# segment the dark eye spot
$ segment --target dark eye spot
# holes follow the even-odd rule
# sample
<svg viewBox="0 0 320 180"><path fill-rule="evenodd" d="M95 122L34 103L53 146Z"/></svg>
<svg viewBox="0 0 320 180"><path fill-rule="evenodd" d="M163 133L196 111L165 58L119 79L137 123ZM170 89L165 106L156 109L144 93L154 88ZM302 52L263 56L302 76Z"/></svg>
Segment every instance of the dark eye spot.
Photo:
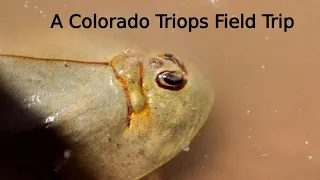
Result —
<svg viewBox="0 0 320 180"><path fill-rule="evenodd" d="M150 61L150 63L149 63L152 68L157 68L155 69L160 68L161 68L164 64L162 60L154 58L153 57Z"/></svg>
<svg viewBox="0 0 320 180"><path fill-rule="evenodd" d="M178 71L164 71L160 73L159 73L156 79L158 85L163 88L166 89L173 90L177 91L181 89L186 85L187 81L187 80L184 74Z"/></svg>
<svg viewBox="0 0 320 180"><path fill-rule="evenodd" d="M182 71L183 71L187 74L188 73L184 64L182 63L184 62L180 62L180 60L172 54L168 53L164 53L166 54L160 55L158 56L161 57L166 60L173 62L173 63L178 65Z"/></svg>
<svg viewBox="0 0 320 180"><path fill-rule="evenodd" d="M169 53L165 53L167 54L164 54L164 58L165 57L169 59L175 58L174 57L174 55Z"/></svg>

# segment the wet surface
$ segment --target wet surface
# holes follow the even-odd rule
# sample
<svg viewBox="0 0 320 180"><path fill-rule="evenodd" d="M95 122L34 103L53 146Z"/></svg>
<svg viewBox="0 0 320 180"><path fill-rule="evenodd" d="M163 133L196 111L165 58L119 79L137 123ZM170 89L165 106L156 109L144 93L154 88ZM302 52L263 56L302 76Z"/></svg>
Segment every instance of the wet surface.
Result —
<svg viewBox="0 0 320 180"><path fill-rule="evenodd" d="M223 180L236 179L242 180L269 179L277 180L288 179L295 180L306 179L315 180L320 178L318 171L320 164L319 155L320 147L317 143L320 135L318 130L319 106L320 98L317 94L320 88L318 55L319 39L316 32L319 25L316 12L320 4L315 1L306 2L298 1L263 1L257 2L252 0L240 1L231 0L209 1L145 1L141 0L133 2L121 1L90 1L85 2L71 1L15 1L1 0L0 5L0 52L24 55L78 59L103 60L113 55L116 51L128 46L138 46L142 48L177 54L180 59L190 61L210 79L216 90L216 102L214 111L198 137L192 142L188 152L183 152L170 162L158 170L159 179L219 179ZM54 133L35 131L15 138L5 134L0 137L3 141L1 156L8 158L0 166L13 172L27 172L20 175L37 174L40 179L52 168L53 157L61 156L61 150L46 154L47 148L56 147L54 143L63 144L62 140L55 139ZM137 13L141 16L148 16L153 23L148 29L119 30L115 29L95 29L83 30L66 28L62 29L49 29L55 13L66 16L75 13L86 15L96 13L102 16L131 16ZM213 17L216 13L227 13L231 16L243 13L247 15L266 13L281 14L294 17L295 26L285 34L282 29L267 29L263 27L264 19L256 17L257 29L214 29ZM158 29L157 18L152 18L156 12L174 13L178 16L185 16L209 17L209 27L205 29L197 29L190 33L186 30L172 29ZM2 129L23 126L11 124L4 125ZM35 161L35 166L16 163ZM10 113L3 109L9 105L4 103L0 112ZM9 142L13 139L21 144L15 146ZM40 158L47 163L36 161ZM28 140L19 140L22 136ZM48 136L45 140L39 138ZM40 143L25 143L31 141Z"/></svg>

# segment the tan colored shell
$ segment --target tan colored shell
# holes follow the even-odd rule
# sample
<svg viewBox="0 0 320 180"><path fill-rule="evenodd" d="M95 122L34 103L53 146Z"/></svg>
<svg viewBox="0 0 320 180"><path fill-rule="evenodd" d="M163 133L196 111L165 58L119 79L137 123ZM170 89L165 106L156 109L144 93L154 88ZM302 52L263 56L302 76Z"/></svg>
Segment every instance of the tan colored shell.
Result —
<svg viewBox="0 0 320 180"><path fill-rule="evenodd" d="M5 55L0 55L0 83L5 85L16 99L23 103L29 103L29 109L38 113L43 117L43 123L50 123L50 127L56 129L62 137L66 139L72 148L70 161L75 160L81 166L86 168L94 178L101 180L110 179L119 180L138 179L149 173L174 157L181 151L184 144L191 141L206 121L213 105L213 99L212 90L206 82L196 71L184 66L176 57L169 58L163 55L145 54L141 52L130 51L122 53L107 62L84 62L68 60L46 59ZM171 90L159 86L156 81L158 74L164 71L174 71L179 72L185 76L187 80L185 85L180 90Z"/></svg>

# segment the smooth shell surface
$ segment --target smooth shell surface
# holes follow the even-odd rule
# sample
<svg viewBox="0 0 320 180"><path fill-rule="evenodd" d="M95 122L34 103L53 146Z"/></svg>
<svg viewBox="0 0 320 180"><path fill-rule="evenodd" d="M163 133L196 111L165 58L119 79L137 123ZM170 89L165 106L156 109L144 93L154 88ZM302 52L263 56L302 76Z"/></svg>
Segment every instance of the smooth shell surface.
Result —
<svg viewBox="0 0 320 180"><path fill-rule="evenodd" d="M212 108L214 99L211 87L193 68L185 66L181 60L170 54L146 54L139 51L125 51L105 62L89 63L68 60L42 59L5 55L0 55L0 83L6 87L9 91L24 107L41 115L42 121L58 131L60 136L65 138L70 144L72 154L78 154L70 159L76 158L79 165L84 167L97 179L137 179L142 177L157 168L171 159L181 151L184 145L192 140L206 121Z"/></svg>

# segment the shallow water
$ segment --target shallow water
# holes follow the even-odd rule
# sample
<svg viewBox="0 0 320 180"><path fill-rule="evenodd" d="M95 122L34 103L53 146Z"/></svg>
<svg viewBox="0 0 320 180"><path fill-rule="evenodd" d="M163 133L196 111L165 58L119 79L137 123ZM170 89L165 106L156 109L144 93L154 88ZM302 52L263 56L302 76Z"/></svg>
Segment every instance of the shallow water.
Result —
<svg viewBox="0 0 320 180"><path fill-rule="evenodd" d="M189 59L210 79L216 90L216 104L212 115L199 135L191 144L189 152L183 152L157 171L159 179L183 179L260 180L304 179L315 180L320 178L318 171L320 164L319 155L320 145L315 144L320 137L318 129L320 113L319 108L320 98L317 94L320 87L318 53L320 36L317 36L319 25L317 12L320 2L314 1L261 1L247 0L243 1L229 0L210 1L206 0L152 1L142 0L134 1L107 1L99 0L82 2L69 0L43 1L38 0L18 1L0 0L0 52L39 56L60 56L65 58L99 60L103 60L113 55L112 53L126 46L137 46L143 49L167 51L176 54L182 59ZM96 13L102 16L131 16L135 13L149 17L152 24L148 29L119 30L115 29L95 29L83 30L66 28L49 29L55 13L65 16L75 13L86 15ZM247 15L267 13L281 14L285 16L292 16L295 21L294 27L285 33L280 29L266 29L262 18L256 17L256 29L215 29L213 20L216 13L228 13L229 17L243 13ZM205 29L196 29L191 33L186 30L176 29L159 29L157 19L153 17L155 13L174 13L178 16L209 17L209 27Z"/></svg>

